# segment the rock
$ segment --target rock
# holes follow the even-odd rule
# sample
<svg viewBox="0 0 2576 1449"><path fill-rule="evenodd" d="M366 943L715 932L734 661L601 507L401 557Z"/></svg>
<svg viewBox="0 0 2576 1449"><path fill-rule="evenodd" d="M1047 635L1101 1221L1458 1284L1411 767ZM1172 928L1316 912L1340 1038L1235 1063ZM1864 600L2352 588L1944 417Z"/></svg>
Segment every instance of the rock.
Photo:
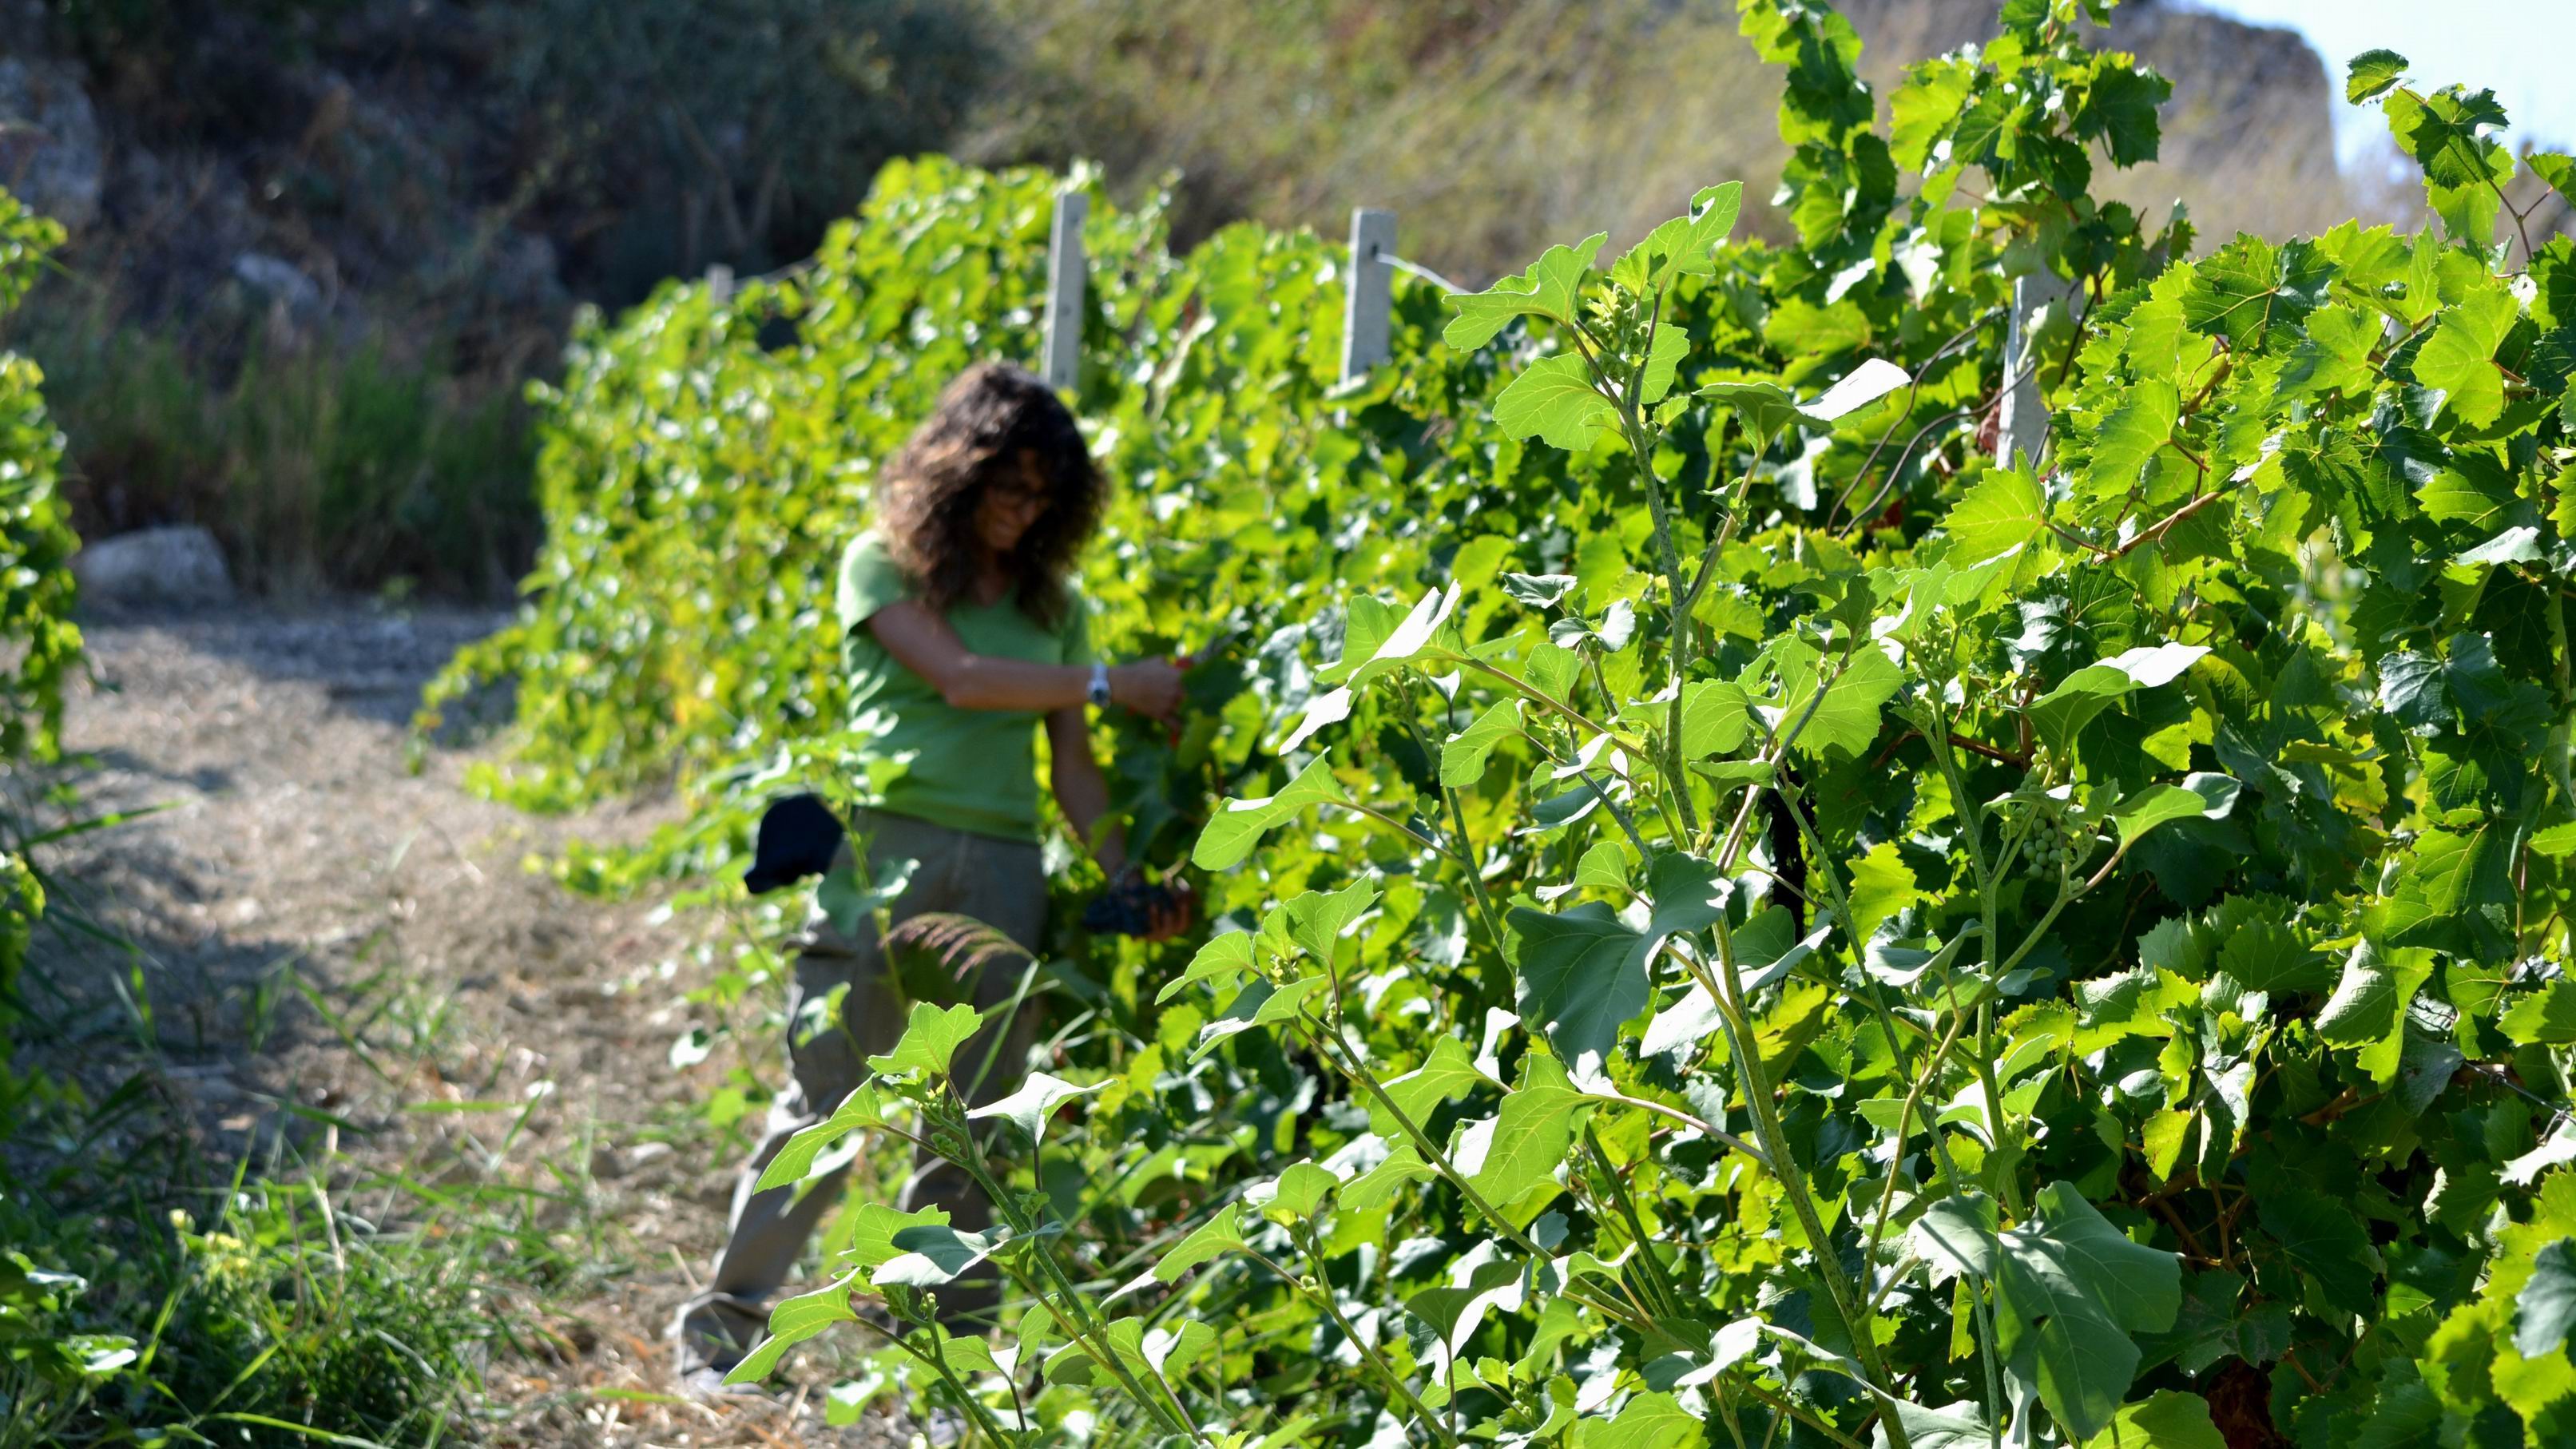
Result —
<svg viewBox="0 0 2576 1449"><path fill-rule="evenodd" d="M320 286L292 263L276 256L255 252L237 254L231 268L233 276L250 289L265 296L273 307L283 310L297 325L309 325L323 314L326 303Z"/></svg>
<svg viewBox="0 0 2576 1449"><path fill-rule="evenodd" d="M56 220L75 236L97 219L105 174L103 141L97 115L72 65L14 56L0 60L0 182L29 207Z"/></svg>
<svg viewBox="0 0 2576 1449"><path fill-rule="evenodd" d="M93 541L76 553L70 565L85 603L115 606L220 604L232 600L233 588L221 552L211 534L200 526L175 526L146 529Z"/></svg>

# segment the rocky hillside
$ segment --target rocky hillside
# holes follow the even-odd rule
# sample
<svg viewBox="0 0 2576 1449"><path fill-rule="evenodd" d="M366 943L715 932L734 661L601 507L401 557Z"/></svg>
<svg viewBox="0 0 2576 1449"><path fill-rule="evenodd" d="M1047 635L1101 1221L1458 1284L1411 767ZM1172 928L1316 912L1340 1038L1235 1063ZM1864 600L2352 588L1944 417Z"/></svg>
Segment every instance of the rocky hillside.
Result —
<svg viewBox="0 0 2576 1449"><path fill-rule="evenodd" d="M0 180L69 225L75 241L14 339L44 362L72 447L72 491L86 530L204 521L255 585L371 586L397 576L451 589L506 588L531 535L516 392L551 366L575 304L625 305L669 275L763 270L802 256L890 155L940 148L982 163L1097 157L1127 190L1176 175L1183 240L1242 215L1339 231L1354 204L1395 208L1405 253L1465 282L1514 266L1544 242L1602 226L1628 234L1713 177L1743 177L1758 198L1777 174L1776 73L1755 64L1726 5L1644 0L619 0L0 0ZM2186 199L2205 232L2311 230L2356 210L2332 166L2327 68L2297 38L2149 0L2129 0L2104 38L2175 78L2162 161L2109 189L2144 206ZM1995 0L1847 0L1883 95L1899 64L1988 34Z"/></svg>

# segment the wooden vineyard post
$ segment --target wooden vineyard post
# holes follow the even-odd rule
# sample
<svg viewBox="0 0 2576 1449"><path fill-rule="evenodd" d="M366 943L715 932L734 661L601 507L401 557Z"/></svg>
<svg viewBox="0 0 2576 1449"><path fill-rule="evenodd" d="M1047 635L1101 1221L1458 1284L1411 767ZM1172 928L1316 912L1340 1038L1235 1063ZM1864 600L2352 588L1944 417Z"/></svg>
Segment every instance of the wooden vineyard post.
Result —
<svg viewBox="0 0 2576 1449"><path fill-rule="evenodd" d="M1057 195L1049 255L1049 283L1045 307L1042 376L1050 388L1070 393L1078 388L1081 339L1086 293L1086 264L1082 233L1088 210L1088 193L1069 189Z"/></svg>
<svg viewBox="0 0 2576 1449"><path fill-rule="evenodd" d="M1344 343L1340 379L1345 386L1356 382L1389 356L1392 278L1394 269L1389 260L1395 253L1396 217L1392 211L1358 207L1352 217Z"/></svg>
<svg viewBox="0 0 2576 1449"><path fill-rule="evenodd" d="M2006 392L2001 400L1996 437L1996 465L2012 468L2018 455L2022 465L2036 469L2046 445L2050 423L2040 372L2042 360L2032 355L2036 345L2032 324L2035 313L2049 305L2063 305L2070 294L2066 284L2050 274L2015 278L2005 361Z"/></svg>

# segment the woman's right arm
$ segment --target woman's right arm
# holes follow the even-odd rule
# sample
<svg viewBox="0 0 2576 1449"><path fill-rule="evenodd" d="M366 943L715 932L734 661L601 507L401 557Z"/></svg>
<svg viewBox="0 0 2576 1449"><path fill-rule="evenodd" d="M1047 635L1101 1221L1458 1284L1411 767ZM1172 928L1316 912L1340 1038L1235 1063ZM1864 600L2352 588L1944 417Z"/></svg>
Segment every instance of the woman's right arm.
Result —
<svg viewBox="0 0 2576 1449"><path fill-rule="evenodd" d="M908 600L882 606L863 625L895 660L931 684L951 706L965 709L1045 712L1086 703L1091 671L1087 665L1049 665L969 652L946 620L923 604ZM1149 717L1169 719L1181 704L1181 669L1165 660L1147 660L1108 668L1111 701Z"/></svg>

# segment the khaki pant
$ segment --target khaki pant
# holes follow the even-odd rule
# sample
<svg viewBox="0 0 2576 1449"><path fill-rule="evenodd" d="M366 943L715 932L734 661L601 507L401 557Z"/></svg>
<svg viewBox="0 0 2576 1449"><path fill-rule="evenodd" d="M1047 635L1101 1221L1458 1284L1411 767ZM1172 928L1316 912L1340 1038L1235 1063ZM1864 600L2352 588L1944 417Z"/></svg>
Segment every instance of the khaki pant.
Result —
<svg viewBox="0 0 2576 1449"><path fill-rule="evenodd" d="M766 1331L766 1300L785 1283L819 1222L842 1199L846 1167L796 1186L756 1192L753 1184L790 1136L828 1115L866 1077L865 1058L891 1051L905 1030L908 1008L870 920L845 936L817 909L799 938L789 1002L790 1083L770 1105L764 1137L740 1173L733 1199L729 1237L702 1292L683 1306L677 1328L681 1372L704 1366L729 1367ZM889 913L895 924L931 912L962 914L996 928L1030 951L1037 951L1048 904L1039 846L959 831L907 817L873 813L857 822L867 842L869 880L890 863L909 858L918 862L908 886ZM1026 1008L985 1028L958 1053L955 1067L962 1087L1000 1042L992 1069L971 1096L976 1106L1009 1094L1025 1070L1035 1013ZM981 1231L991 1220L984 1193L960 1169L918 1153L897 1206L904 1211L940 1206L960 1230ZM972 980L928 986L917 972L908 984L986 1009L1008 1003L1029 964L1015 955L989 961ZM997 1284L962 1279L938 1290L942 1318L969 1332L998 1302ZM812 1005L846 985L838 1020L815 1021Z"/></svg>

